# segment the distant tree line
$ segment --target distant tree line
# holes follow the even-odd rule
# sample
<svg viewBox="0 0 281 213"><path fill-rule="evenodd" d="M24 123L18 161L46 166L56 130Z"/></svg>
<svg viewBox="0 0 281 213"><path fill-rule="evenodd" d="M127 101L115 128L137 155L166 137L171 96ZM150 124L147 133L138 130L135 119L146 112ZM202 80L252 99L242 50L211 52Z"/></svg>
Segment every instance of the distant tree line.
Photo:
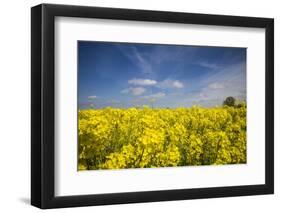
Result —
<svg viewBox="0 0 281 213"><path fill-rule="evenodd" d="M245 103L238 103L237 105L236 100L234 97L230 96L228 97L223 101L223 105L226 106L235 107L239 108L245 105Z"/></svg>

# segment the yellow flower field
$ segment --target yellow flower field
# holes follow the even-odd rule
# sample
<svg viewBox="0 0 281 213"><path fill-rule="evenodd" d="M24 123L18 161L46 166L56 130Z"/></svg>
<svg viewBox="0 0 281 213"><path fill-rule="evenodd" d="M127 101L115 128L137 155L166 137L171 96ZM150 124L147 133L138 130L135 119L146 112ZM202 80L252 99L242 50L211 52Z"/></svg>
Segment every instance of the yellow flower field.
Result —
<svg viewBox="0 0 281 213"><path fill-rule="evenodd" d="M168 109L143 107L145 108L131 108L125 109L111 108L79 110L78 145L79 149L78 158L78 170L111 169L134 168L143 168L185 166L204 165L237 164L246 163L246 105L243 104L238 107L223 106L210 108L203 108L199 107Z"/></svg>

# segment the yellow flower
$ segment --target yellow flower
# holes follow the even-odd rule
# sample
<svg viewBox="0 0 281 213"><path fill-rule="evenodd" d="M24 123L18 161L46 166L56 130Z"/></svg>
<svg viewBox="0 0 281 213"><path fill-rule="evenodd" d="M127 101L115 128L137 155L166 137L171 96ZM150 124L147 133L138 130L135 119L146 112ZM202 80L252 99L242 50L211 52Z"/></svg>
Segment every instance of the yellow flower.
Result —
<svg viewBox="0 0 281 213"><path fill-rule="evenodd" d="M148 107L123 109L114 108L79 110L78 117L78 156L78 170L93 169L147 168L174 166L201 165L246 163L246 104L239 108L227 107L203 108L196 106L189 108L163 109L152 109Z"/></svg>

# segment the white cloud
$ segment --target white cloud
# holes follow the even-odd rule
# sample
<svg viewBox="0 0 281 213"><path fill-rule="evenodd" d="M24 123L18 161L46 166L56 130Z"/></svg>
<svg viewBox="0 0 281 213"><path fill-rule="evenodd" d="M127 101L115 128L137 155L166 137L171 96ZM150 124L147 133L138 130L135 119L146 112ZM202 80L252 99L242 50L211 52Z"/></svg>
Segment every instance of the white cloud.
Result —
<svg viewBox="0 0 281 213"><path fill-rule="evenodd" d="M127 89L123 89L120 93L122 94L126 94L130 93L130 89L128 87Z"/></svg>
<svg viewBox="0 0 281 213"><path fill-rule="evenodd" d="M88 100L92 100L97 98L97 96L93 95L92 96L88 96Z"/></svg>
<svg viewBox="0 0 281 213"><path fill-rule="evenodd" d="M155 99L162 98L166 96L166 94L162 92L158 92L160 93L157 93L149 95L142 97L145 99Z"/></svg>
<svg viewBox="0 0 281 213"><path fill-rule="evenodd" d="M178 80L173 80L167 79L163 81L158 83L157 86L158 87L162 89L169 89L174 88L179 89L184 87L184 84Z"/></svg>
<svg viewBox="0 0 281 213"><path fill-rule="evenodd" d="M174 81L172 85L174 86L172 87L179 88L183 88L184 87L183 83L179 82L181 81L175 80L177 81Z"/></svg>
<svg viewBox="0 0 281 213"><path fill-rule="evenodd" d="M129 93L135 96L138 96L143 94L146 90L145 88L141 87L132 87L125 89L120 92L123 94L129 94Z"/></svg>
<svg viewBox="0 0 281 213"><path fill-rule="evenodd" d="M195 64L198 64L200 66L211 69L219 69L220 67L218 64L212 63L201 61L200 61Z"/></svg>
<svg viewBox="0 0 281 213"><path fill-rule="evenodd" d="M148 79L139 79L135 78L130 80L129 79L128 83L133 85L140 86L155 86L162 89L168 89L175 88L179 89L184 87L184 85L181 81L177 80L175 80L167 79L161 82L157 82L156 80Z"/></svg>
<svg viewBox="0 0 281 213"><path fill-rule="evenodd" d="M212 83L207 86L211 89L223 89L224 87L224 85L216 82L217 83Z"/></svg>
<svg viewBox="0 0 281 213"><path fill-rule="evenodd" d="M131 91L132 94L136 96L143 94L146 90L144 89L146 88L139 87L135 87L137 88L132 88Z"/></svg>
<svg viewBox="0 0 281 213"><path fill-rule="evenodd" d="M128 81L129 84L144 86L149 86L156 85L157 83L157 81L149 79L137 79L135 78Z"/></svg>

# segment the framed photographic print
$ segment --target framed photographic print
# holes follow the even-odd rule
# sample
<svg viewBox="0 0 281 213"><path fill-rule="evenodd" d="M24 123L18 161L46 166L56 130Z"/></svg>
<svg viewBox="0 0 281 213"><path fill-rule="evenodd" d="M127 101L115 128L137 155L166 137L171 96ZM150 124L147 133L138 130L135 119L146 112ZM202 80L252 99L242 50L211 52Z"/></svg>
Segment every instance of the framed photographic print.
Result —
<svg viewBox="0 0 281 213"><path fill-rule="evenodd" d="M31 59L32 119L31 162L31 204L40 208L51 208L174 200L267 194L273 194L274 188L274 20L269 18L261 18L121 9L43 4L31 8Z"/></svg>

